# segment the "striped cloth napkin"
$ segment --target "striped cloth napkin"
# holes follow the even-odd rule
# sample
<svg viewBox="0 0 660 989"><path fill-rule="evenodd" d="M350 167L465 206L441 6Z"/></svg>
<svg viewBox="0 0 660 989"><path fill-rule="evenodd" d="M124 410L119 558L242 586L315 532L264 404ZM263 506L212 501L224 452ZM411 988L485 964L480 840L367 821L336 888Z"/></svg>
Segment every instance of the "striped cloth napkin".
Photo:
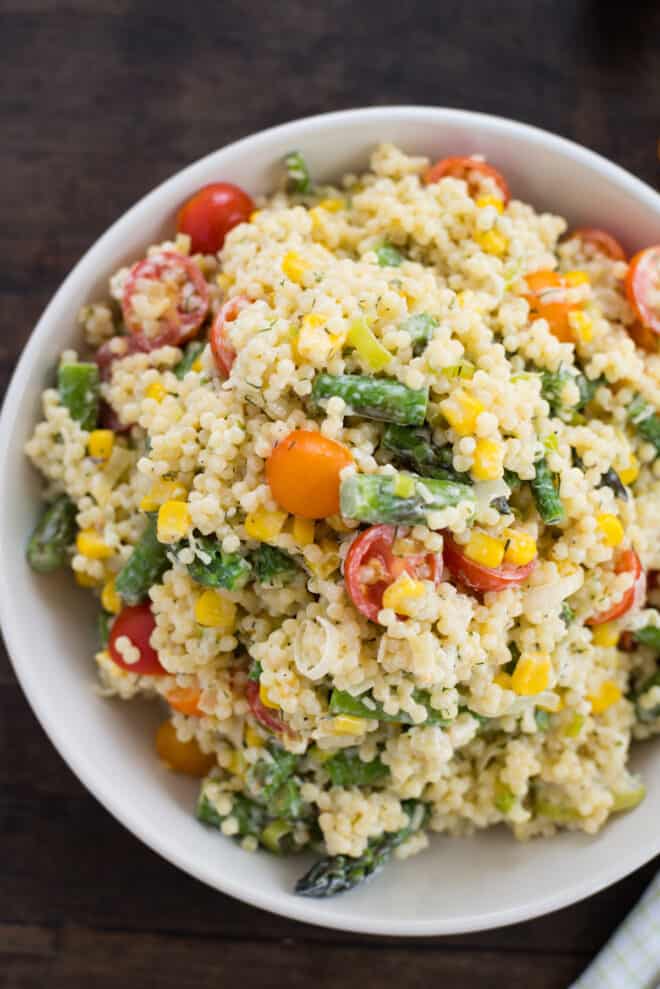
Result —
<svg viewBox="0 0 660 989"><path fill-rule="evenodd" d="M594 960L570 989L660 989L660 873L658 873L638 903Z"/></svg>

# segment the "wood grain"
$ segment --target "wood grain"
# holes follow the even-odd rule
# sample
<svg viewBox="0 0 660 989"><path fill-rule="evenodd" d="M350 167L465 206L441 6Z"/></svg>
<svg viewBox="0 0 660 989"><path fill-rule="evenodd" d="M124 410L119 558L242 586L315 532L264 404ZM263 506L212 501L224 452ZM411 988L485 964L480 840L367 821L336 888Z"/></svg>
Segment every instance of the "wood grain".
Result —
<svg viewBox="0 0 660 989"><path fill-rule="evenodd" d="M425 103L470 108L517 118L559 132L614 159L653 185L658 183L660 8L650 0L637 0L625 12L595 0L495 0L389 3L378 0L290 0L284 5L245 0L201 0L187 4L141 0L0 0L3 48L0 72L2 236L0 240L0 388L4 392L17 357L44 305L81 254L134 201L186 163L233 139L293 117L351 106ZM326 931L266 914L209 890L159 859L122 828L88 795L55 752L28 708L4 654L0 654L0 988L5 989L111 989L199 989L242 981L245 989L360 984L367 989L392 981L401 988L424 986L562 989L578 974L637 899L658 865L653 863L592 899L553 915L504 929L455 937L402 941Z"/></svg>

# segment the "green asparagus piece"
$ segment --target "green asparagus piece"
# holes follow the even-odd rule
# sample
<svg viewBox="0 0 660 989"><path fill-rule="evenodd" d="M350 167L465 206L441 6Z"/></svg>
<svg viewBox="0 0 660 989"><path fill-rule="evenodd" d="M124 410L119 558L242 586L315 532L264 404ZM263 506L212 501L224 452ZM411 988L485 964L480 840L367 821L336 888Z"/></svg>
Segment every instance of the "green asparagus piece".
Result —
<svg viewBox="0 0 660 989"><path fill-rule="evenodd" d="M147 597L150 587L157 583L169 565L166 546L157 541L157 522L155 517L149 515L146 527L127 562L117 576L115 584L117 592L128 605L136 605Z"/></svg>
<svg viewBox="0 0 660 989"><path fill-rule="evenodd" d="M614 492L615 496L624 500L628 501L628 493L625 486L614 468L610 467L601 477L598 487L608 487Z"/></svg>
<svg viewBox="0 0 660 989"><path fill-rule="evenodd" d="M656 450L656 454L660 454L660 416L644 399L641 395L637 395L631 403L628 409L628 420L635 428L638 434L647 442L653 445Z"/></svg>
<svg viewBox="0 0 660 989"><path fill-rule="evenodd" d="M353 413L366 418L408 425L422 425L425 418L428 400L428 389L412 389L392 379L355 375L342 375L336 376L323 373L317 375L314 381L311 397L313 402L318 406L321 401L336 396L342 397Z"/></svg>
<svg viewBox="0 0 660 989"><path fill-rule="evenodd" d="M55 571L67 563L67 548L75 541L77 508L65 493L46 506L31 535L27 549L27 558L32 569L40 573L47 573Z"/></svg>
<svg viewBox="0 0 660 989"><path fill-rule="evenodd" d="M561 367L555 372L545 370L541 374L541 389L542 395L550 405L550 414L571 423L576 412L581 412L593 398L600 383L600 380L592 380L574 369L566 367ZM564 405L562 394L565 385L571 380L577 385L579 392L579 398L577 404L570 406Z"/></svg>
<svg viewBox="0 0 660 989"><path fill-rule="evenodd" d="M384 710L382 704L375 700L368 694L357 697L346 691L336 689L332 691L329 704L329 712L334 715L349 715L354 717L372 719L384 722L412 725L416 724L408 712L400 711L395 715L387 714ZM413 700L427 708L427 716L422 723L430 726L434 725L445 726L450 723L439 712L431 707L428 691L417 689L413 692Z"/></svg>
<svg viewBox="0 0 660 989"><path fill-rule="evenodd" d="M431 340L434 330L439 324L438 320L434 317L427 313L421 313L410 316L401 326L400 329L405 330L410 336L414 354L421 353Z"/></svg>
<svg viewBox="0 0 660 989"><path fill-rule="evenodd" d="M398 464L426 477L457 481L467 484L471 483L468 475L457 472L453 467L453 453L451 444L441 447L433 444L430 431L423 428L406 427L390 423L384 430L382 441L383 448L393 454Z"/></svg>
<svg viewBox="0 0 660 989"><path fill-rule="evenodd" d="M292 151L285 156L285 163L287 171L287 188L291 192L303 195L310 193L312 189L312 184L308 166L303 155L300 151Z"/></svg>
<svg viewBox="0 0 660 989"><path fill-rule="evenodd" d="M205 346L205 341L194 340L189 343L185 349L183 358L174 368L174 373L178 379L183 379L187 373L191 370L194 363L203 351Z"/></svg>
<svg viewBox="0 0 660 989"><path fill-rule="evenodd" d="M383 764L378 756L367 762L362 760L355 749L346 749L338 752L324 764L333 785L342 787L353 786L372 786L384 783L389 777L389 768Z"/></svg>
<svg viewBox="0 0 660 989"><path fill-rule="evenodd" d="M473 515L476 504L475 494L471 486L453 481L431 478L423 478L413 474L398 473L394 475L377 475L353 474L341 481L340 490L341 513L344 517L370 523L427 524L429 513L466 502L470 505Z"/></svg>
<svg viewBox="0 0 660 989"><path fill-rule="evenodd" d="M260 844L273 854L280 855L284 855L289 854L295 850L295 845L292 835L292 825L290 820L282 819L275 819L266 825L259 837Z"/></svg>
<svg viewBox="0 0 660 989"><path fill-rule="evenodd" d="M197 536L194 543L195 557L192 563L188 564L188 572L195 582L207 587L216 588L220 587L227 590L240 590L246 585L253 571L249 561L237 553L225 553L222 549L220 543L213 537Z"/></svg>
<svg viewBox="0 0 660 989"><path fill-rule="evenodd" d="M370 841L366 851L359 857L353 858L342 855L324 858L319 861L296 883L295 892L300 895L318 898L327 897L352 889L378 872L390 859L395 849L402 844L412 835L424 827L428 818L428 811L425 805L418 800L404 801L402 805L408 817L408 823L400 831L387 833Z"/></svg>
<svg viewBox="0 0 660 989"><path fill-rule="evenodd" d="M281 586L291 581L300 571L294 559L285 551L266 544L261 544L251 557L254 568L256 581L260 584L271 586Z"/></svg>
<svg viewBox="0 0 660 989"><path fill-rule="evenodd" d="M650 708L643 707L640 703L641 697L654 687L660 687L660 670L657 670L654 674L645 681L634 695L636 716L639 721L644 722L650 722L660 718L660 704L656 704L654 707Z"/></svg>
<svg viewBox="0 0 660 989"><path fill-rule="evenodd" d="M557 525L565 519L565 512L555 485L554 476L549 467L546 458L543 457L535 463L536 476L530 483L537 509L545 525Z"/></svg>
<svg viewBox="0 0 660 989"><path fill-rule="evenodd" d="M634 637L637 642L650 648L660 653L660 627L648 625L638 630L634 633Z"/></svg>
<svg viewBox="0 0 660 989"><path fill-rule="evenodd" d="M89 431L95 428L98 419L100 396L100 386L99 369L95 363L78 363L60 365L58 372L58 389L61 403L68 409L72 418L79 423L83 430Z"/></svg>
<svg viewBox="0 0 660 989"><path fill-rule="evenodd" d="M106 648L109 640L109 636L114 616L106 611L102 610L97 617L97 626L99 642L102 649Z"/></svg>
<svg viewBox="0 0 660 989"><path fill-rule="evenodd" d="M397 267L401 265L404 259L401 253L392 245L387 243L384 243L376 248L376 253L379 266L384 267Z"/></svg>

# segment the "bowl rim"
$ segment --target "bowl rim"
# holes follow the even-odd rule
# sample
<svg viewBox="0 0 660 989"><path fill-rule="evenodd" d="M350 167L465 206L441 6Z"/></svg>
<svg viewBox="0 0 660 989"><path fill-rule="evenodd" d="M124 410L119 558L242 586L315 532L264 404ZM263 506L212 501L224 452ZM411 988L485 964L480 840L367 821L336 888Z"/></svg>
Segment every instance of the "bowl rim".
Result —
<svg viewBox="0 0 660 989"><path fill-rule="evenodd" d="M309 924L357 933L396 936L423 936L457 934L490 929L528 920L580 901L638 869L660 852L660 832L654 845L629 847L616 861L608 859L600 870L584 878L575 875L553 893L527 900L510 907L443 920L419 918L411 922L372 922L367 914L344 912L338 904L330 915L323 910L323 902L297 899L284 893L263 892L255 886L244 888L239 881L212 879L171 840L115 796L116 785L96 774L83 748L68 737L37 688L38 673L23 652L18 614L12 606L11 576L4 567L0 569L0 622L12 666L30 707L53 745L80 781L106 810L149 848L186 873L224 893L256 907ZM47 332L51 317L75 283L102 262L106 244L178 183L184 183L189 173L221 153L241 151L249 146L252 151L291 130L299 137L318 128L338 127L357 118L417 119L478 124L483 133L514 131L531 144L549 146L586 167L596 170L655 211L660 211L660 195L646 183L599 154L568 139L532 125L501 116L460 109L419 105L392 105L341 110L299 118L254 133L214 150L179 170L143 196L127 210L85 251L48 303L32 331L13 372L0 415L0 476L5 476L12 440L12 430L28 371Z"/></svg>

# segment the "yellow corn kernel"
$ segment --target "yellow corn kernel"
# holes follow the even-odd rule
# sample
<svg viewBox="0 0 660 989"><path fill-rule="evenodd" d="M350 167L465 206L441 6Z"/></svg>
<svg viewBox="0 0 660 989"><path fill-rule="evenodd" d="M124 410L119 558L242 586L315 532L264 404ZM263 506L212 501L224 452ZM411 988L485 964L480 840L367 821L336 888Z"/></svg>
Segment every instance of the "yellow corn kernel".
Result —
<svg viewBox="0 0 660 989"><path fill-rule="evenodd" d="M262 210L253 210L249 216L249 222L251 223L255 221L261 214Z"/></svg>
<svg viewBox="0 0 660 989"><path fill-rule="evenodd" d="M616 547L622 543L624 536L624 529L619 519L614 515L607 513L601 513L596 516L597 525L603 536L605 544L610 547Z"/></svg>
<svg viewBox="0 0 660 989"><path fill-rule="evenodd" d="M190 369L196 373L200 373L203 369L203 363L200 357L197 357L193 362Z"/></svg>
<svg viewBox="0 0 660 989"><path fill-rule="evenodd" d="M617 645L620 635L618 627L612 622L607 622L593 628L592 633L592 641L594 645L604 648L611 648Z"/></svg>
<svg viewBox="0 0 660 989"><path fill-rule="evenodd" d="M478 232L474 234L474 239L485 252L498 257L505 255L509 246L509 239L496 229L492 229L485 232Z"/></svg>
<svg viewBox="0 0 660 989"><path fill-rule="evenodd" d="M319 207L329 212L337 212L345 207L345 201L338 198L328 198L321 200L318 204Z"/></svg>
<svg viewBox="0 0 660 989"><path fill-rule="evenodd" d="M305 315L302 320L303 326L314 329L323 326L327 321L328 317L322 313L310 312Z"/></svg>
<svg viewBox="0 0 660 989"><path fill-rule="evenodd" d="M475 562L490 568L496 568L501 565L504 555L505 545L503 541L479 530L474 530L471 534L468 544L464 548L465 555Z"/></svg>
<svg viewBox="0 0 660 989"><path fill-rule="evenodd" d="M96 587L98 583L97 579L84 571L74 570L74 577L77 584L82 587L87 588Z"/></svg>
<svg viewBox="0 0 660 989"><path fill-rule="evenodd" d="M109 429L97 429L90 432L88 440L88 453L93 459L102 460L108 460L112 453L115 436L113 431Z"/></svg>
<svg viewBox="0 0 660 989"><path fill-rule="evenodd" d="M621 699L622 695L621 690L615 682L611 680L605 680L601 684L596 694L588 695L593 714L597 715L602 713Z"/></svg>
<svg viewBox="0 0 660 989"><path fill-rule="evenodd" d="M423 582L412 578L404 571L395 581L386 588L382 601L383 608L391 609L398 614L410 616L414 610L410 608L411 601L419 600L425 593L425 586Z"/></svg>
<svg viewBox="0 0 660 989"><path fill-rule="evenodd" d="M517 695L530 696L544 691L549 686L550 672L550 660L543 654L530 654L519 659L512 675L512 688Z"/></svg>
<svg viewBox="0 0 660 989"><path fill-rule="evenodd" d="M245 770L245 760L241 751L235 749L231 754L226 764L225 768L231 773L236 776L242 776Z"/></svg>
<svg viewBox="0 0 660 989"><path fill-rule="evenodd" d="M264 684L260 682L259 689L259 698L262 704L266 707L272 709L278 709L278 705L272 702L270 698L267 690Z"/></svg>
<svg viewBox="0 0 660 989"><path fill-rule="evenodd" d="M265 746L265 742L261 735L250 725L247 725L245 729L245 743L248 747L255 748L260 748Z"/></svg>
<svg viewBox="0 0 660 989"><path fill-rule="evenodd" d="M200 626L216 628L228 632L234 630L236 619L236 605L218 591L213 589L207 589L196 600L194 609L195 619Z"/></svg>
<svg viewBox="0 0 660 989"><path fill-rule="evenodd" d="M115 614L119 613L122 607L122 602L121 598L117 592L115 586L115 578L110 578L104 585L101 594L101 602L105 611Z"/></svg>
<svg viewBox="0 0 660 989"><path fill-rule="evenodd" d="M502 473L504 447L500 443L484 438L479 438L476 443L473 459L472 473L475 479L484 481L497 479Z"/></svg>
<svg viewBox="0 0 660 989"><path fill-rule="evenodd" d="M628 466L618 471L620 479L624 484L629 485L635 482L639 474L640 469L638 460L634 454L631 454L629 461Z"/></svg>
<svg viewBox="0 0 660 989"><path fill-rule="evenodd" d="M440 403L440 410L450 425L458 435L463 436L471 435L475 432L478 418L485 410L485 406L462 387L453 392L451 396Z"/></svg>
<svg viewBox="0 0 660 989"><path fill-rule="evenodd" d="M476 199L475 204L480 209L490 206L494 207L500 215L503 211L504 207L501 199L493 195L483 195Z"/></svg>
<svg viewBox="0 0 660 989"><path fill-rule="evenodd" d="M500 671L495 675L494 679L494 683L498 685L501 689L505 689L512 690L512 680L511 675L504 671Z"/></svg>
<svg viewBox="0 0 660 989"><path fill-rule="evenodd" d="M537 553L537 546L536 542L531 535L524 530L520 529L508 529L502 534L506 541L506 546L504 554L504 560L509 563L515 566L524 566L533 560Z"/></svg>
<svg viewBox="0 0 660 989"><path fill-rule="evenodd" d="M94 529L86 529L79 532L76 539L76 548L80 554L91 559L105 559L113 556L113 551L102 539Z"/></svg>
<svg viewBox="0 0 660 989"><path fill-rule="evenodd" d="M145 512L156 511L166 502L172 500L181 500L187 496L187 489L180 482L172 480L160 479L154 482L148 494L143 497L139 504L140 510Z"/></svg>
<svg viewBox="0 0 660 989"><path fill-rule="evenodd" d="M287 518L287 513L279 511L270 511L261 507L247 515L244 523L247 536L252 539L262 542L267 542L275 538L281 531Z"/></svg>
<svg viewBox="0 0 660 989"><path fill-rule="evenodd" d="M157 522L157 537L159 542L166 543L172 543L182 538L187 534L191 523L190 510L186 502L179 500L168 500L159 508Z"/></svg>
<svg viewBox="0 0 660 989"><path fill-rule="evenodd" d="M289 251L284 256L282 263L282 270L286 277L297 284L301 284L304 278L305 273L310 267L309 263L302 258L295 251Z"/></svg>
<svg viewBox="0 0 660 989"><path fill-rule="evenodd" d="M593 322L590 316L578 309L568 311L568 320L570 328L572 329L578 340L584 343L589 343L593 338Z"/></svg>
<svg viewBox="0 0 660 989"><path fill-rule="evenodd" d="M582 284L589 284L590 280L588 273L581 270L572 270L567 272L563 273L563 279L565 284L570 287L575 287Z"/></svg>
<svg viewBox="0 0 660 989"><path fill-rule="evenodd" d="M295 516L293 520L292 529L292 536L297 546L302 547L312 544L314 542L315 530L315 524L314 520Z"/></svg>
<svg viewBox="0 0 660 989"><path fill-rule="evenodd" d="M341 735L360 735L364 733L365 727L365 719L360 718L348 715L338 715L333 718L330 723L330 729L334 734Z"/></svg>
<svg viewBox="0 0 660 989"><path fill-rule="evenodd" d="M154 381L148 385L145 391L145 398L151 399L159 403L167 396L167 391L160 381Z"/></svg>

